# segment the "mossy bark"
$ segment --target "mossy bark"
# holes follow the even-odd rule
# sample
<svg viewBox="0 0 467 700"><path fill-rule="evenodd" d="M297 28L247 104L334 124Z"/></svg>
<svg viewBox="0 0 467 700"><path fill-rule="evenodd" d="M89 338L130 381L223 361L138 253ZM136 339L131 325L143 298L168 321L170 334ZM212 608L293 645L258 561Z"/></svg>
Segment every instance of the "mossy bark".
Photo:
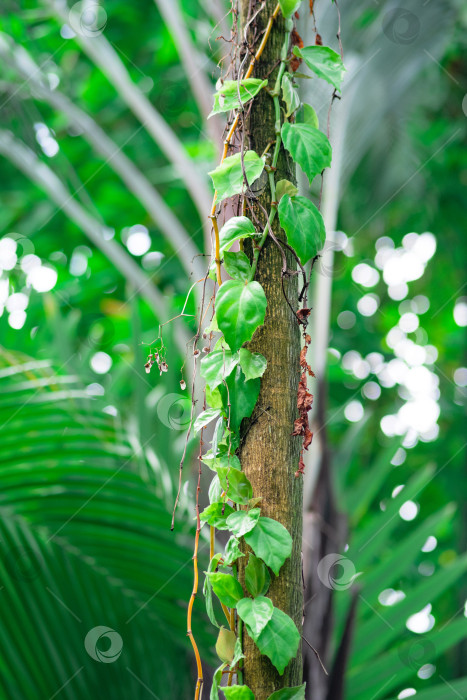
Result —
<svg viewBox="0 0 467 700"><path fill-rule="evenodd" d="M298 466L301 438L291 436L294 420L297 416L297 393L299 374L300 333L298 324L283 294L281 276L283 261L282 255L272 240L268 239L259 257L256 278L264 288L268 302L265 323L255 334L249 349L263 354L267 360L267 369L262 379L260 396L253 415L243 429L239 454L243 469L252 484L254 496L262 496L262 515L276 519L288 529L293 539L292 555L282 568L278 577L274 577L268 594L274 605L290 615L301 633L303 604L301 561L302 515L302 478L294 476ZM244 682L251 688L257 700L266 700L272 692L281 688L299 685L302 681L302 666L301 643L296 657L288 665L281 677L266 656L261 655L253 641L244 632ZM245 120L245 146L261 154L275 138L275 121L273 100L266 91L262 91L254 100ZM274 86L282 44L286 35L284 19L280 15L275 22L264 52L254 71L254 77L268 77L270 88ZM267 0L264 8L248 27L248 42L257 48L268 19L274 10L277 0ZM295 167L282 147L275 181L285 178L295 182ZM261 4L252 0L241 0L241 36L244 36L244 28ZM298 281L295 275L283 280L285 291L292 307L298 310ZM259 203L269 212L271 199L267 179L264 188L258 192ZM256 216L263 227L266 221L260 205L253 201L252 205ZM286 254L289 269L296 270L296 262L288 250ZM276 218L274 233L281 238L285 238Z"/></svg>

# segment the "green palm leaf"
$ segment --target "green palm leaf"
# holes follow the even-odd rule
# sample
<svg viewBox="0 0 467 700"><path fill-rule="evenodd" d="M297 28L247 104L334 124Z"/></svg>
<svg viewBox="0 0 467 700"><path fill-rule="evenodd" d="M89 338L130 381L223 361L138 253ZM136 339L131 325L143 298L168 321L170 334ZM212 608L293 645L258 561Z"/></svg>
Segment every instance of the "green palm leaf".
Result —
<svg viewBox="0 0 467 700"><path fill-rule="evenodd" d="M0 611L5 630L0 639L4 698L52 697L60 690L59 697L75 699L104 696L120 699L149 697L147 688L160 697L184 697L190 669L186 661L189 650L186 638L186 604L192 588L192 562L191 539L188 532L170 532L170 515L155 493L153 481L145 483L137 471L136 458L145 452L142 445L135 452L117 431L112 417L102 412L102 407L82 390L74 377L55 375L51 369L15 354L0 352L0 423L3 427L0 448L0 544L1 580ZM92 658L83 644L88 632L101 625L113 629L124 643L121 655L109 664ZM206 656L210 643L199 610L195 609L197 641ZM105 653L105 636L96 645Z"/></svg>

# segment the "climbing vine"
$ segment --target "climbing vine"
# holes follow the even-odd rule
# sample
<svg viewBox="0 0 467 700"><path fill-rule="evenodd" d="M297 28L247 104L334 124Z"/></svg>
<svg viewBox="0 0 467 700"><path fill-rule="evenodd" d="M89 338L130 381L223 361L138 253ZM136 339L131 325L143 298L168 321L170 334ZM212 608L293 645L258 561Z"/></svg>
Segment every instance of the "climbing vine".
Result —
<svg viewBox="0 0 467 700"><path fill-rule="evenodd" d="M195 347L201 335L206 342L198 370L205 383L203 409L192 421L189 429L200 435L199 461L214 472L209 491L209 504L200 514L197 496L197 525L194 558L194 586L188 609L188 632L199 668L194 700L199 699L203 683L202 664L191 626L192 607L198 588L198 547L202 524L210 526L210 562L205 575L203 590L209 619L219 631L216 650L222 663L214 674L210 699L218 700L220 690L227 699L254 700L254 693L243 682L242 636L244 628L263 655L267 656L281 675L297 652L301 637L293 620L267 597L272 575L277 576L292 551L292 536L280 522L261 514L261 494L255 494L237 455L242 421L251 416L260 392L261 378L268 367L265 357L244 347L264 322L267 305L266 293L255 277L258 261L268 237L281 250L283 259L282 280L286 277L296 273L302 276L301 309L291 308L303 331L304 343L300 359L301 374L298 392L298 415L290 434L304 438L295 478L299 478L304 469L303 454L313 439L307 422L312 398L307 389L307 375L312 374L305 357L311 338L305 331L310 310L306 307L307 265L314 262L325 242L325 226L319 209L310 199L299 195L297 187L287 179L275 180L280 149L285 149L310 182L331 164L331 148L328 137L320 130L314 107L301 103L296 85L296 70L303 62L315 76L331 84L335 93L340 89L344 68L341 55L318 42L305 48L293 25L301 0L280 0L267 23L258 47L246 52L234 80L223 80L214 96L213 114L230 113L233 117L225 139L221 163L210 174L215 192L210 216L214 235L214 259L208 273L219 289L204 312L202 308L194 346L195 361L200 353ZM243 127L244 113L261 91L267 91L274 105L275 139L262 154L245 148L243 137L238 152L228 155L236 129ZM285 32L275 77L251 77L280 13L285 21ZM270 188L270 203L262 230L255 215L247 216L249 198L254 199L254 187L260 178ZM240 210L219 229L218 218L221 204L230 197L240 197ZM305 685L275 691L268 700L304 699ZM216 552L215 530L226 530L230 535L223 552ZM205 452L204 429L215 420L210 448ZM288 270L284 249L291 251L296 259L295 270ZM219 623L214 606L214 596L218 599L225 618L224 624ZM272 228L277 216L286 240L279 240ZM241 558L244 574L240 582L237 569ZM210 323L202 330L209 307L211 311ZM227 674L227 685L221 687L222 675ZM244 242L248 240L250 255L245 254ZM248 68L243 72L244 63L251 56ZM236 241L240 250L230 250Z"/></svg>

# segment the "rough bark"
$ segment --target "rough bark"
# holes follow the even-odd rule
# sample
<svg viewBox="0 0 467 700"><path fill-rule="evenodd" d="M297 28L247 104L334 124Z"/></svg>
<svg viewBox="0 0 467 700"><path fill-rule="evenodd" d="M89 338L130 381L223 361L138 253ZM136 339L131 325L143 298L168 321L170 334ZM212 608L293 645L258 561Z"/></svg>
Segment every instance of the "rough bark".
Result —
<svg viewBox="0 0 467 700"><path fill-rule="evenodd" d="M283 294L281 281L282 257L275 244L269 238L260 254L256 277L265 290L268 304L264 326L257 330L249 350L261 352L267 359L268 367L262 379L260 396L252 417L243 430L239 454L243 469L252 484L254 495L262 497L262 515L276 519L288 529L293 539L293 553L283 567L278 577L274 577L268 594L274 605L292 617L301 633L303 594L301 567L302 507L302 479L294 476L298 464L301 438L291 436L294 420L297 416L297 391L299 375L300 334L298 324ZM302 681L302 667L301 644L297 656L288 665L283 676L279 675L267 658L261 654L245 632L243 639L245 657L244 666L244 681L252 690L257 700L266 700L272 692L281 688L299 685ZM245 146L261 153L275 137L273 99L263 90L252 103L252 107L245 120ZM284 19L277 17L265 50L254 71L254 77L268 77L270 88L274 85L280 51L285 36ZM248 28L248 42L257 46L269 16L274 10L277 0L267 0L264 8ZM282 148L275 181L285 178L294 182L294 167ZM242 33L248 21L262 4L253 0L240 0ZM284 280L285 291L293 308L298 309L297 276ZM269 189L266 182L258 194L259 202L268 210L270 205ZM253 201L252 207L257 218L264 227L265 218L260 206ZM295 270L296 264L292 255L287 251L288 268ZM276 218L274 229L275 235L284 238Z"/></svg>

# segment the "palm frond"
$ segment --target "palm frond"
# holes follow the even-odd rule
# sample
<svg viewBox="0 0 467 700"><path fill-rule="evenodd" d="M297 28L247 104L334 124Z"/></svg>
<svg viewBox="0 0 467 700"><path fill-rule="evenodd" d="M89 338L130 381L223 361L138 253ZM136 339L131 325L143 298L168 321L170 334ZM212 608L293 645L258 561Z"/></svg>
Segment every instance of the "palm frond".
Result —
<svg viewBox="0 0 467 700"><path fill-rule="evenodd" d="M0 642L5 698L52 697L63 686L59 697L77 698L106 696L111 698L148 697L144 685L159 697L183 697L189 674L189 653L186 641L186 604L192 588L192 556L189 532L171 533L169 512L155 493L152 479L145 483L138 472L135 451L116 429L113 418L102 411L102 406L83 391L74 377L58 374L43 363L36 363L16 353L0 352L0 423L3 427L0 449L0 557L4 589L0 597L1 613L6 632ZM112 663L101 663L90 657L83 643L88 632L98 626L107 626L119 634L124 646L120 657ZM197 641L208 658L210 642L199 606L196 616Z"/></svg>

